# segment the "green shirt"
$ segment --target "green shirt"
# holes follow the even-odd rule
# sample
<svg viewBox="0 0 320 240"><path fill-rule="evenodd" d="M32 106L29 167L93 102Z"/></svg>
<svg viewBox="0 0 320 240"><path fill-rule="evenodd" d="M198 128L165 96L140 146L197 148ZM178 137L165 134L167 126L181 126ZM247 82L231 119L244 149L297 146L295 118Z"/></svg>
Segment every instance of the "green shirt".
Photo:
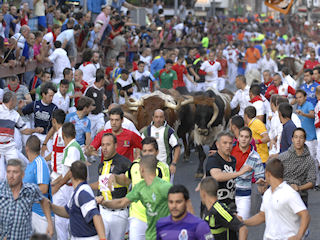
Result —
<svg viewBox="0 0 320 240"><path fill-rule="evenodd" d="M132 202L136 202L140 200L145 207L146 211L148 227L146 231L146 240L152 240L156 239L156 224L159 219L167 216L170 214L168 208L167 197L169 189L172 185L169 183L163 180L156 176L155 178L149 187L144 180L135 185L131 192L130 192L125 196Z"/></svg>
<svg viewBox="0 0 320 240"><path fill-rule="evenodd" d="M159 78L160 80L160 88L171 89L173 86L173 81L176 80L177 80L177 75L175 71L171 69L168 71L167 71L164 69L161 70L156 72L154 76L155 78Z"/></svg>
<svg viewBox="0 0 320 240"><path fill-rule="evenodd" d="M202 47L207 48L209 47L209 38L207 37L203 37L205 38L202 38L201 44L202 42Z"/></svg>

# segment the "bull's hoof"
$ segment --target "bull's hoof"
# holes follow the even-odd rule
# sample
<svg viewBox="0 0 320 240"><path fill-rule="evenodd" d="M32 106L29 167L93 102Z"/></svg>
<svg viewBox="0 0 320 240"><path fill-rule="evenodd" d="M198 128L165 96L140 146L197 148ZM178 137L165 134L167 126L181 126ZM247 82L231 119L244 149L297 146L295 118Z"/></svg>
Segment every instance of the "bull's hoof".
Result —
<svg viewBox="0 0 320 240"><path fill-rule="evenodd" d="M195 178L201 178L205 175L202 173L196 173L195 176Z"/></svg>

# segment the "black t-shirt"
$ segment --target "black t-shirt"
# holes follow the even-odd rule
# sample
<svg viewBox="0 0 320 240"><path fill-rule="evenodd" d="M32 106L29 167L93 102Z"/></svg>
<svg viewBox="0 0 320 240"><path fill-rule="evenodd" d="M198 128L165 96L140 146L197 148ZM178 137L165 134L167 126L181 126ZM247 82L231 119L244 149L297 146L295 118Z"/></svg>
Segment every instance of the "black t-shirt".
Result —
<svg viewBox="0 0 320 240"><path fill-rule="evenodd" d="M85 94L85 96L92 98L94 100L96 108L91 113L96 115L102 112L104 108L104 102L103 98L104 92L104 88L99 89L94 86L92 86L88 88Z"/></svg>
<svg viewBox="0 0 320 240"><path fill-rule="evenodd" d="M111 173L118 175L124 173L128 170L131 165L131 161L127 158L119 154L116 154L115 156L110 159L105 160L99 164L98 170L99 176L104 175ZM114 185L114 191L111 192L112 196L112 199L115 199L125 197L127 193L128 188L125 186L116 185L115 187ZM102 194L101 191L100 194Z"/></svg>
<svg viewBox="0 0 320 240"><path fill-rule="evenodd" d="M194 67L193 66L194 59L189 56L186 58L187 67L186 65L186 67L189 74L190 75L192 75L191 71L190 73L190 68Z"/></svg>
<svg viewBox="0 0 320 240"><path fill-rule="evenodd" d="M208 159L206 165L206 176L211 176L210 171L213 168L221 169L222 172L226 172L231 173L235 171L236 161L236 159L232 156L230 156L231 161L230 162L226 161L216 152L213 156L208 157ZM228 205L228 207L232 208L233 209L234 208L235 190L235 179L231 179L231 180L223 182L218 182L219 186L219 189L217 195L219 201Z"/></svg>
<svg viewBox="0 0 320 240"><path fill-rule="evenodd" d="M228 207L228 206L223 203L220 201L216 201L208 212L208 209L205 214L205 219L207 222L214 236L214 240L237 240L238 238L237 234L240 228L244 225L232 212ZM222 228L228 228L224 231L222 231Z"/></svg>
<svg viewBox="0 0 320 240"><path fill-rule="evenodd" d="M205 77L204 75L200 75L199 72L200 69L203 62L201 59L198 59L194 61L193 66L194 70L198 75L200 78L197 82L201 83L204 82L205 82Z"/></svg>

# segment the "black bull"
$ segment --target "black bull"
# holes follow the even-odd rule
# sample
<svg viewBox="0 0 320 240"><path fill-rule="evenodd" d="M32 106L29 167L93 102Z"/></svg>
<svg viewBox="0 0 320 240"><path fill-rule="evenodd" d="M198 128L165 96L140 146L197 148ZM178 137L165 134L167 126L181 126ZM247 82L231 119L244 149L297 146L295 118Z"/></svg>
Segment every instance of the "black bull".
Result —
<svg viewBox="0 0 320 240"><path fill-rule="evenodd" d="M178 112L181 123L177 130L177 134L183 141L185 149L184 158L189 160L190 154L190 149L189 144L193 141L197 152L198 150L199 162L196 177L203 177L203 166L206 155L204 152L203 147L205 145L213 146L218 133L222 131L227 127L229 120L232 115L230 107L230 102L234 94L228 90L222 90L221 93L216 93L210 90L207 91L195 93L192 100L190 103L181 107ZM189 143L187 141L186 135L189 134Z"/></svg>

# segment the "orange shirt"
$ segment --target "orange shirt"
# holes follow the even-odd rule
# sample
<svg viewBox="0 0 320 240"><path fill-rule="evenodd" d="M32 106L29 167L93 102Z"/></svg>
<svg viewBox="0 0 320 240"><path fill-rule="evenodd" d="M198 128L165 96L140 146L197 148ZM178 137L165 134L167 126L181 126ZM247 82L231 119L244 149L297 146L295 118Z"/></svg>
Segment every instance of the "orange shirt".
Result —
<svg viewBox="0 0 320 240"><path fill-rule="evenodd" d="M256 48L248 48L245 55L246 58L248 63L257 63L258 61L261 57L259 50Z"/></svg>

